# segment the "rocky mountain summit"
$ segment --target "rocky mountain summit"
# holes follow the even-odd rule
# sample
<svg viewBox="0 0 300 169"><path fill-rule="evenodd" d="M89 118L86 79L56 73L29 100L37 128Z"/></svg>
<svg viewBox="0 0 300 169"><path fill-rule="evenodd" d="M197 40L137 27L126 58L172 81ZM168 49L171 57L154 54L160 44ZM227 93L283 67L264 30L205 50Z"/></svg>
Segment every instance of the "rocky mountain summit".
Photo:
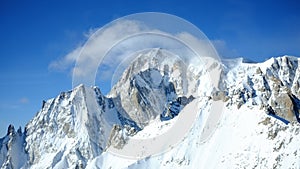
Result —
<svg viewBox="0 0 300 169"><path fill-rule="evenodd" d="M225 77L224 87L230 98L229 104L235 104L239 107L243 105L247 102L249 102L253 105L258 105L267 113L281 119L285 122L297 121L300 122L299 113L300 108L299 105L300 92L299 85L300 81L298 63L299 59L295 57L282 56L284 57L273 58L263 63L251 64L243 63L224 72Z"/></svg>
<svg viewBox="0 0 300 169"><path fill-rule="evenodd" d="M220 62L203 58L204 66L199 66L197 71L191 71L189 66L182 60L169 54L162 49L156 49L142 53L124 72L120 79L114 86L108 95L103 95L98 87L89 87L81 85L67 92L62 92L55 98L44 101L41 109L36 115L26 126L23 132L20 128L16 131L12 125L9 126L7 135L0 139L0 166L5 169L14 168L176 168L180 167L191 168L300 168L300 149L299 144L300 118L299 114L300 106L300 77L299 59L291 56L284 56L270 59L262 63L244 63L242 59L225 60ZM190 130L182 141L166 152L144 158L130 159L118 156L107 151L110 146L121 149L130 139L158 135L175 122L182 111L195 111L199 114ZM213 104L220 101L225 105L214 133L205 142L201 142L201 132L210 114ZM220 80L217 88L209 84L209 75L210 71L218 71ZM188 105L195 102L201 105L199 109L190 110ZM210 163L208 159L216 160Z"/></svg>

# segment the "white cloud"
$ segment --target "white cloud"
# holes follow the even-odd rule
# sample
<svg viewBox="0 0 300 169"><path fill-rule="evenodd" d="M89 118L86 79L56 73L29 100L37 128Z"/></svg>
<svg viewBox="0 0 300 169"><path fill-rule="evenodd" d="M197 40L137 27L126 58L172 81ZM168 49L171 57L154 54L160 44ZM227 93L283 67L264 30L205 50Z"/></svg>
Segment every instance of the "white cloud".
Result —
<svg viewBox="0 0 300 169"><path fill-rule="evenodd" d="M133 33L140 32L142 26L132 21L125 20L118 22L116 22L108 28L106 27L100 29L100 30L88 32L89 39L84 46L81 46L75 49L71 52L61 59L50 63L49 68L53 70L71 70L74 76L82 81L86 81L91 82L96 75L94 70L97 68L103 54L104 54L116 43L121 39ZM115 58L110 62L115 62L119 60L119 58ZM75 67L72 66L76 63ZM91 83L87 85L92 85Z"/></svg>
<svg viewBox="0 0 300 169"><path fill-rule="evenodd" d="M92 29L85 35L90 39L83 45L78 47L59 60L53 61L49 66L50 70L71 71L73 74L73 86L85 82L86 85L94 85L97 71L100 63L102 63L100 79L110 79L118 65L126 59L131 54L146 47L156 47L167 48L173 45L176 49L176 43L169 39L168 35L171 34L154 29L147 28L146 26L138 22L127 20L119 20L100 29ZM205 36L198 38L186 32L182 32L172 36L195 50L199 55L210 56L217 59L217 54ZM146 32L150 32L160 34L156 37L151 35L147 40L146 35L140 37L138 35ZM226 46L224 41L218 40L213 41L214 45L220 46L225 48ZM117 48L111 53L107 53L115 44L118 44ZM166 34L165 40L155 39L158 38L163 38ZM111 57L102 58L106 55ZM132 38L134 34L137 37Z"/></svg>

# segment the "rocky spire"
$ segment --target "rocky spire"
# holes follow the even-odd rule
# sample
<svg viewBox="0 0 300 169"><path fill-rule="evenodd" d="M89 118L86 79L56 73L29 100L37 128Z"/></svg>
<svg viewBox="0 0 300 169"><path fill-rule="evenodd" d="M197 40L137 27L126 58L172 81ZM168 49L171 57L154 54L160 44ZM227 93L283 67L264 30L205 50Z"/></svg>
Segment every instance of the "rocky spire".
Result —
<svg viewBox="0 0 300 169"><path fill-rule="evenodd" d="M11 124L10 124L7 131L7 135L14 135L15 134L15 130L13 125Z"/></svg>

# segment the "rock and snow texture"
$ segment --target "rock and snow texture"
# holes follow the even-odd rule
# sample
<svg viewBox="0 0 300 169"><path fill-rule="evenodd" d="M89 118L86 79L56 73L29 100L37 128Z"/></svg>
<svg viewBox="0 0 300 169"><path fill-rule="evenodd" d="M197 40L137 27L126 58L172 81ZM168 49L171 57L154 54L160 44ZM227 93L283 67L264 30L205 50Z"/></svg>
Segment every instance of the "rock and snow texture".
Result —
<svg viewBox="0 0 300 169"><path fill-rule="evenodd" d="M273 58L263 63L251 64L244 63L236 64L239 66L232 67L228 70L225 69L224 76L223 88L228 92L228 96L230 96L230 100L228 104L235 104L239 107L249 101L254 106L258 105L263 110L287 123L292 121L296 121L300 122L299 115L299 106L300 90L299 86L300 82L300 69L298 65L299 63L299 58L284 56L277 58Z"/></svg>
<svg viewBox="0 0 300 169"><path fill-rule="evenodd" d="M23 133L22 132L20 127L16 132L13 125L9 125L7 135L1 139L0 140L0 163L3 169L4 168L9 168L7 169L14 168L21 168L27 160L27 153L26 155L24 148L25 140L25 134Z"/></svg>
<svg viewBox="0 0 300 169"><path fill-rule="evenodd" d="M201 67L193 69L193 74L189 70L189 65L185 65L180 59L169 56L162 50L154 50L142 55L126 69L120 80L108 95L104 96L97 87L86 87L81 85L68 92L63 92L57 97L43 102L42 108L37 114L26 126L24 132L20 129L16 132L13 126L9 126L7 135L0 139L0 168L117 168L198 168L300 168L300 126L299 122L300 98L300 77L299 58L287 56L270 59L263 63L243 63L241 59L226 60L221 64L217 62L210 62L208 70ZM111 146L121 149L128 140L141 138L154 137L168 130L178 119L178 114L196 110L198 114L192 127L183 140L165 152L144 158L130 159L112 154L106 150ZM222 102L224 106L214 134L204 141L202 139L204 129L214 102ZM213 71L218 72L220 82L218 88L208 83L208 73ZM201 108L197 110L190 109L188 105L196 102Z"/></svg>

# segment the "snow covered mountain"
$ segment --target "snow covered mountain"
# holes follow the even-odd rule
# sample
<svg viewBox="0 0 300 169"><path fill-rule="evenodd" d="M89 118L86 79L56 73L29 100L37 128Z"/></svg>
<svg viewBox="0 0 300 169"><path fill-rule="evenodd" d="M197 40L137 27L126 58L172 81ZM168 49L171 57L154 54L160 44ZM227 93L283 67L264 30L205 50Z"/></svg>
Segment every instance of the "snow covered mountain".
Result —
<svg viewBox="0 0 300 169"><path fill-rule="evenodd" d="M299 111L300 107L300 74L299 59L291 56L284 56L270 59L263 63L243 63L241 59L225 60L221 63L208 59L203 59L205 66L199 66L197 71L191 72L188 65L181 59L173 56L162 49L154 49L143 53L126 69L118 82L107 96L103 95L98 87L88 87L81 85L67 92L63 92L55 98L43 102L42 108L26 126L24 132L19 128L17 132L11 124L6 136L0 139L0 168L131 168L291 168L300 169L300 164L300 123ZM129 145L131 140L155 137L170 129L177 122L184 127L184 122L180 121L184 115L191 112L197 112L193 125L182 140L162 153L134 158L126 158L110 152L110 148L121 149ZM211 85L208 81L209 72L219 72L220 84L216 87ZM216 121L214 133L205 139L203 137L208 126L206 124L211 120ZM223 104L221 117L214 116L209 113L215 108L215 102ZM199 109L195 109L194 103L198 105Z"/></svg>

